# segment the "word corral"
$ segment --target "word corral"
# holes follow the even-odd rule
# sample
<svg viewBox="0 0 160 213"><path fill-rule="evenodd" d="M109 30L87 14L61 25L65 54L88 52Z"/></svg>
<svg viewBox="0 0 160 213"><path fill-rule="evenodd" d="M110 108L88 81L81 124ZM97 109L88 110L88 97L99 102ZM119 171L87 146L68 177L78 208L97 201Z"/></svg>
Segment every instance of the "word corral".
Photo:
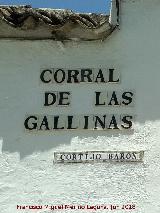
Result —
<svg viewBox="0 0 160 213"><path fill-rule="evenodd" d="M42 70L40 74L40 78L41 82L45 83L59 83L57 84L64 83L82 83L80 82L89 83L93 82L96 83L119 83L120 81L119 77L119 73L115 72L115 69L107 69L103 68L99 69L93 69L89 68L81 69L64 69L60 68L54 69L46 69Z"/></svg>

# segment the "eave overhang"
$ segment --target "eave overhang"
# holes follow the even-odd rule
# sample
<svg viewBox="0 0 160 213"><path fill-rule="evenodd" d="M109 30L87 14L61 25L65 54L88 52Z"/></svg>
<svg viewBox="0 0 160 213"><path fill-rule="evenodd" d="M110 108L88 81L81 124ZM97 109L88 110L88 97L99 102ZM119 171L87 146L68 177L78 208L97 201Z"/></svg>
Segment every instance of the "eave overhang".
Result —
<svg viewBox="0 0 160 213"><path fill-rule="evenodd" d="M29 39L33 40L40 39L49 39L61 41L66 40L103 40L107 37L112 33L119 23L118 18L119 4L117 4L118 0L113 0L110 15L98 14L89 13L87 14L79 13L75 13L71 10L39 9L35 9L30 6L0 6L0 38L21 39Z"/></svg>

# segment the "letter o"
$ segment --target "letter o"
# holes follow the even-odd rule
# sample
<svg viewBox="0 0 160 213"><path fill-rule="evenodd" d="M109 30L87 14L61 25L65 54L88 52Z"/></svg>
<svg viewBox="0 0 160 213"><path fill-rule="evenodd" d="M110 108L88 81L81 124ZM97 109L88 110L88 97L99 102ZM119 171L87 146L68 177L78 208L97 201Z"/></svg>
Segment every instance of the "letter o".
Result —
<svg viewBox="0 0 160 213"><path fill-rule="evenodd" d="M131 154L129 153L127 153L126 156L127 159L130 159L131 158ZM129 158L128 156L129 154Z"/></svg>
<svg viewBox="0 0 160 213"><path fill-rule="evenodd" d="M71 160L72 158L71 154L67 154L66 157L67 160ZM69 159L68 157L69 155Z"/></svg>
<svg viewBox="0 0 160 213"><path fill-rule="evenodd" d="M61 69L59 69L55 71L54 75L54 79L56 83L62 83L65 79L65 71ZM57 77L58 77L58 73L61 72L62 73L62 77L60 81L59 80Z"/></svg>

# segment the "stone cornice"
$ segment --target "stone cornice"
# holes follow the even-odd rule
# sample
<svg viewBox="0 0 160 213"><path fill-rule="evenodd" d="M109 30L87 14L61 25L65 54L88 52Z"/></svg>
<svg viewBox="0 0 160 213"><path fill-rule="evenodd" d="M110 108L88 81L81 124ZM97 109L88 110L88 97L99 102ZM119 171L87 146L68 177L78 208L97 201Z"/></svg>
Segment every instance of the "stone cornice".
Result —
<svg viewBox="0 0 160 213"><path fill-rule="evenodd" d="M34 9L30 6L0 6L0 38L25 39L42 39L65 40L92 40L105 39L114 30L116 26L109 21L110 15L87 13L89 14L75 13L70 10L41 9Z"/></svg>

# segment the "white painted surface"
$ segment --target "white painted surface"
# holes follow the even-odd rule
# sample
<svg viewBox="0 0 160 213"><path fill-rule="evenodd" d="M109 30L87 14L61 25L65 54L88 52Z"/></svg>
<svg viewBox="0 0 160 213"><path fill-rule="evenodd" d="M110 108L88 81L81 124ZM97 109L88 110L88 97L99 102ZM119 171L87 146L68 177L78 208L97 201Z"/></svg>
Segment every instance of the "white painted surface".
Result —
<svg viewBox="0 0 160 213"><path fill-rule="evenodd" d="M160 188L160 156L159 152L160 148L160 86L159 82L160 76L160 44L159 40L160 36L159 18L160 4L159 0L142 0L130 1L122 1L121 29L115 32L104 42L90 42L80 43L68 42L62 47L57 43L53 41L0 41L0 136L2 144L2 154L0 154L0 212L5 213L22 212L16 209L16 205L61 204L123 204L132 203L136 204L136 213L160 213L160 198L159 194ZM127 111L137 114L133 132L122 134L116 133L112 134L105 131L70 131L30 134L24 131L23 122L26 114L61 113L68 114L73 112L78 114L87 113L104 113L108 111L108 107L95 108L92 103L95 90L114 89L130 89L136 91L135 106ZM85 67L114 66L121 71L121 84L110 86L92 84L76 85L55 85L45 86L39 83L39 74L40 68L49 66L60 67ZM67 165L59 164L53 164L53 151L85 151L87 150L145 150L144 163L121 163L71 164ZM58 91L63 90L72 91L72 106L68 108L43 108L43 93L48 90ZM126 113L126 108L119 109L109 109L110 112L115 111ZM44 210L40 212L50 212ZM126 212L121 209L121 213Z"/></svg>

